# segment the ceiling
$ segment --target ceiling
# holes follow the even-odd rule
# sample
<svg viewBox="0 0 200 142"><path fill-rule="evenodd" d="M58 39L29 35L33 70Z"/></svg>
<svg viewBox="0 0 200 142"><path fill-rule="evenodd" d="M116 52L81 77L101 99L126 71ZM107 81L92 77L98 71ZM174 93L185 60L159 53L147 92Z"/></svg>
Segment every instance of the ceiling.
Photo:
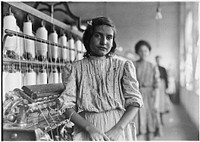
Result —
<svg viewBox="0 0 200 142"><path fill-rule="evenodd" d="M67 2L23 2L26 4L48 15L68 25L75 26L77 26L80 31L84 31L80 28L79 24L84 24L88 20L84 20L80 21L81 20L80 17L77 16L72 13L69 7ZM11 10L14 15L15 16L17 21L17 24L20 28L22 32L23 29L23 22L27 20L27 14L24 12L14 7L11 7ZM28 15L33 24L33 31L36 32L36 31L41 25L41 20L29 14L30 15ZM2 15L4 16L9 14L9 8L10 6L6 3L2 3L3 11ZM48 23L45 23L47 30L51 31L52 29L52 25ZM58 32L59 34L59 29Z"/></svg>

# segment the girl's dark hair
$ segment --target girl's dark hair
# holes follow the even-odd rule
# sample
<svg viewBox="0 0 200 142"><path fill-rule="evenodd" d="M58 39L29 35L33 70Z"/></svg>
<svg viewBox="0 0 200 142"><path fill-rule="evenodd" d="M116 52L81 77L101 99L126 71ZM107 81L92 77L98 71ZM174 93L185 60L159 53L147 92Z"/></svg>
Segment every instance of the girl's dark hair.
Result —
<svg viewBox="0 0 200 142"><path fill-rule="evenodd" d="M110 51L107 55L110 55L114 53L117 46L115 41L116 31L115 25L114 25L112 20L110 18L106 17L99 17L95 18L88 22L87 28L86 29L83 35L83 43L85 47L86 51L85 55L83 56L85 57L89 57L90 53L90 42L91 38L95 31L95 28L102 25L106 25L112 27L114 33L113 38L113 46Z"/></svg>
<svg viewBox="0 0 200 142"><path fill-rule="evenodd" d="M148 47L146 48L150 49L148 50L151 51L151 47L149 43L147 41L141 40L137 42L135 46L135 52L138 54L140 47L144 45Z"/></svg>

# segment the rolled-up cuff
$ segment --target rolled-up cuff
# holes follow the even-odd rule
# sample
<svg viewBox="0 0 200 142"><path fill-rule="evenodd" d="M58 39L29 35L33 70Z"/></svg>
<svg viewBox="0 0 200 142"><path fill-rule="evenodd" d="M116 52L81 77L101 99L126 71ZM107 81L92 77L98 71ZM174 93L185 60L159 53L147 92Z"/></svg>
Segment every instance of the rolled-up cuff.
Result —
<svg viewBox="0 0 200 142"><path fill-rule="evenodd" d="M143 101L142 101L138 99L128 99L127 101L126 99L125 108L126 108L131 105L139 108L143 107Z"/></svg>

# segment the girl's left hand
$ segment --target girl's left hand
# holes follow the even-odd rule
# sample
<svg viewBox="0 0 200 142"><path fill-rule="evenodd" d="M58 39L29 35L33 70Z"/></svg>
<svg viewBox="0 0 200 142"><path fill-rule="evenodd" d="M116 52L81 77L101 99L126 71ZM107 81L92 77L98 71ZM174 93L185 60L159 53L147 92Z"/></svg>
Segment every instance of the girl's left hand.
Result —
<svg viewBox="0 0 200 142"><path fill-rule="evenodd" d="M123 128L114 126L114 127L110 129L110 130L105 133L111 141L117 141L119 138L123 133Z"/></svg>

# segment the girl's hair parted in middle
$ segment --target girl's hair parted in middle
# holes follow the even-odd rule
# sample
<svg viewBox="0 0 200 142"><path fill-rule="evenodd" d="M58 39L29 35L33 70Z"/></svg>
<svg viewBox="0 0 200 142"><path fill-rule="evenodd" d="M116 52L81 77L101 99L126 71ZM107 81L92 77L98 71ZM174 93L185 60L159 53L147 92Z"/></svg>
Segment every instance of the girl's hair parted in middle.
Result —
<svg viewBox="0 0 200 142"><path fill-rule="evenodd" d="M86 49L86 53L85 53L84 57L89 57L90 53L90 42L91 38L95 31L95 28L102 25L106 25L112 27L114 33L113 38L113 45L110 51L107 55L107 56L112 55L115 51L117 46L116 43L115 39L116 35L116 30L115 25L114 25L112 20L110 18L106 17L99 17L95 18L88 22L88 24L86 29L83 35L83 43Z"/></svg>

